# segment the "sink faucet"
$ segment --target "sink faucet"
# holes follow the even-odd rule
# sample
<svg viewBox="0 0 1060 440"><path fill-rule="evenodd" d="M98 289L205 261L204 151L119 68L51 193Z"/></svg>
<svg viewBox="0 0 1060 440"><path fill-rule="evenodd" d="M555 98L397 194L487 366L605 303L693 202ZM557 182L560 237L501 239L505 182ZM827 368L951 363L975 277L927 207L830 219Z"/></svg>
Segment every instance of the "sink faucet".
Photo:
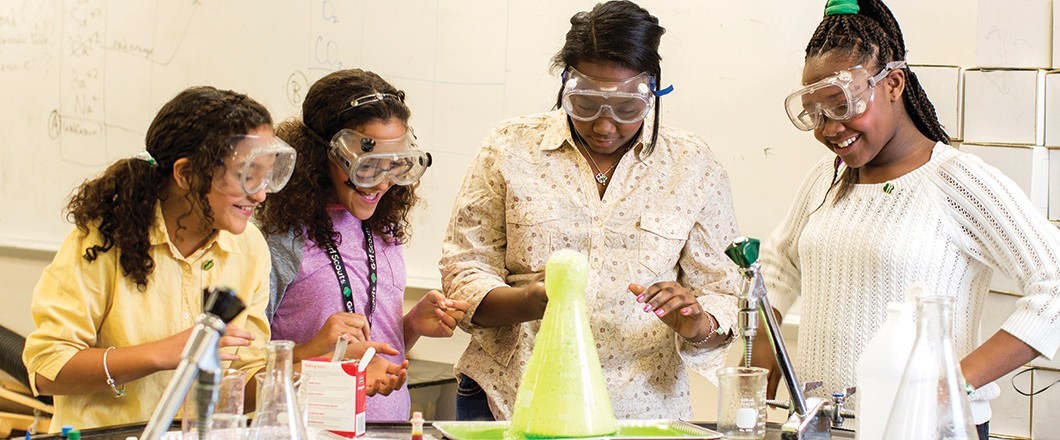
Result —
<svg viewBox="0 0 1060 440"><path fill-rule="evenodd" d="M834 402L812 397L805 397L805 392L798 379L767 296L765 284L758 261L760 241L752 238L739 237L725 249L726 255L737 265L744 280L744 286L739 298L739 325L745 348L744 361L746 366L750 366L753 341L757 333L759 317L764 319L767 336L791 398L789 419L781 426L782 439L831 439L830 430L834 422L838 427L850 413L843 410L843 401L854 391L851 389L834 398Z"/></svg>
<svg viewBox="0 0 1060 440"><path fill-rule="evenodd" d="M209 288L204 290L204 312L200 315L181 356L181 361L140 437L140 440L160 440L165 434L172 422L182 401L198 376L199 385L196 402L199 413L199 438L206 439L207 421L217 399L217 385L221 378L221 365L217 350L217 342L225 334L225 325L245 309L245 305L232 290L223 288Z"/></svg>

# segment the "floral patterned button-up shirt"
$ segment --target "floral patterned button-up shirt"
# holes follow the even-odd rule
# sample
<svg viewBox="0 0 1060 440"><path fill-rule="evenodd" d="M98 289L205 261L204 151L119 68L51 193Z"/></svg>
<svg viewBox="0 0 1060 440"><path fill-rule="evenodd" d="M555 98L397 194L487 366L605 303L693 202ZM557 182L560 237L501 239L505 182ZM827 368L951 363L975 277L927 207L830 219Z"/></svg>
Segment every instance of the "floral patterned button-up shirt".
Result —
<svg viewBox="0 0 1060 440"><path fill-rule="evenodd" d="M540 321L487 329L470 323L480 303L490 290L502 286L522 287L543 270L551 252L568 247L588 255L590 267L586 296L593 335L616 417L638 419L691 418L690 390L685 365L714 381L714 373L724 362L726 347L707 349L694 347L652 313L646 313L627 287L632 281L647 286L660 281L676 281L693 291L705 310L714 315L723 330L734 329L737 311L736 296L740 278L736 267L722 252L738 233L727 174L703 141L693 133L662 126L654 153L637 161L640 144L621 159L602 199L599 195L591 168L573 145L565 114L562 110L503 121L488 135L465 178L448 227L440 262L444 291L452 298L468 301L471 306L460 324L473 338L454 370L477 381L486 393L495 417L510 419L523 369L529 359ZM652 129L647 122L642 136L649 137Z"/></svg>

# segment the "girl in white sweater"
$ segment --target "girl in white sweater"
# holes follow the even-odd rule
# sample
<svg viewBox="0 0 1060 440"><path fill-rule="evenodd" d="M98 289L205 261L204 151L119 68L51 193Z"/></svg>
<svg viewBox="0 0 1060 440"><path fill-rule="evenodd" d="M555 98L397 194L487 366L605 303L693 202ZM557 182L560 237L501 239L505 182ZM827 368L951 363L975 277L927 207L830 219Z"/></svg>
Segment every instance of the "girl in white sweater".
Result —
<svg viewBox="0 0 1060 440"><path fill-rule="evenodd" d="M954 343L966 381L972 388L981 388L1040 355L1052 358L1060 345L1060 234L1011 180L977 158L949 147L947 136L915 75L905 64L905 47L901 31L891 12L878 0L832 0L806 49L803 88L789 96L785 103L795 127L810 132L836 156L820 163L805 180L789 215L765 244L762 258L770 299L778 314L784 314L797 297L804 299L796 364L802 381L823 380L822 392L829 393L855 384L855 365L865 345L883 324L887 301L902 301L907 285L921 281L933 292L954 297ZM1024 297L997 333L978 346L977 331L992 275L996 271L1020 283ZM767 347L755 346L754 364L770 367L776 365ZM779 373L771 367L770 394L775 390ZM979 419L981 436L987 423Z"/></svg>

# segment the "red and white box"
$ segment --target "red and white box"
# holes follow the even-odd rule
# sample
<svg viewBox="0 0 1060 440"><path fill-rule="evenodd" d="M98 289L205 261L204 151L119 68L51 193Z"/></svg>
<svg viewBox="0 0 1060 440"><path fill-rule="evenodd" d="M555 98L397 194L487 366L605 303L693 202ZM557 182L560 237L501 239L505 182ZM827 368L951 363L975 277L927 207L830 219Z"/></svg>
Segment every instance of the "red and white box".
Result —
<svg viewBox="0 0 1060 440"><path fill-rule="evenodd" d="M345 437L359 437L364 435L366 430L366 406L365 375L364 371L358 371L358 361L331 362L322 357L308 359L302 362L302 371L308 375L307 390L307 427L326 430Z"/></svg>

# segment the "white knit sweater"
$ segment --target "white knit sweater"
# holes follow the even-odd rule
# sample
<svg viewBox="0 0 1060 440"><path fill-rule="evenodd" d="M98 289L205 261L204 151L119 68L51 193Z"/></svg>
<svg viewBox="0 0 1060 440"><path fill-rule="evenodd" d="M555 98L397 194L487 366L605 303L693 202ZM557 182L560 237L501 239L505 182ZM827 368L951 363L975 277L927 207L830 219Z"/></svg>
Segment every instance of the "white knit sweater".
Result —
<svg viewBox="0 0 1060 440"><path fill-rule="evenodd" d="M940 143L935 146L929 163L890 182L894 189L889 193L883 190L885 184L857 184L839 203L834 203L835 189L827 193L833 178L832 158L822 161L805 180L787 219L766 242L761 256L771 304L784 314L799 295L803 300L795 365L801 381L822 380L824 385L815 395L824 396L856 383L855 365L864 347L884 322L887 301L903 301L906 286L920 280L934 293L954 296L954 347L961 359L977 346L979 322L993 272L997 270L1016 281L1025 295L1002 328L1051 359L1060 344L1060 232L1036 210L1016 184L977 158Z"/></svg>

